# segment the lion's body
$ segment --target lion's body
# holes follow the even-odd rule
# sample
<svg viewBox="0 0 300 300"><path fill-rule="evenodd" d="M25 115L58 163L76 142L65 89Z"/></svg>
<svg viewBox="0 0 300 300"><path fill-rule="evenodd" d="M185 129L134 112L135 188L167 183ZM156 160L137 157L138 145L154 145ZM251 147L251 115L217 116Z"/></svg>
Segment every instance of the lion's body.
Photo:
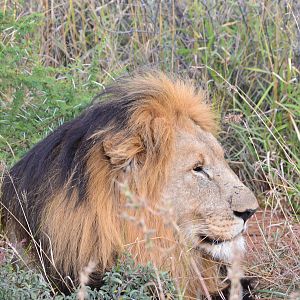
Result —
<svg viewBox="0 0 300 300"><path fill-rule="evenodd" d="M211 134L217 128L214 115L203 101L203 94L195 92L192 86L179 80L170 80L160 73L149 73L118 81L101 95L106 101L94 105L74 120L63 125L38 144L13 167L4 179L2 190L2 203L5 208L5 219L16 218L22 225L15 225L20 238L34 239L41 247L42 256L48 272L60 285L67 275L77 283L80 271L91 261L97 262L97 267L90 284L96 285L106 269L110 268L124 250L130 251L138 262L152 261L156 267L169 270L182 286L188 285L189 294L196 294L198 290L203 290L199 276L199 270L207 277L206 284L211 291L218 290L217 264L206 257L215 256L219 259L226 257L222 247L203 245L203 251L198 251L197 240L189 235L195 227L186 229L188 222L195 223L195 214L202 214L201 218L211 217L205 224L217 239L225 240L224 244L232 245L231 239L240 233L241 224L240 219L232 215L218 218L213 212L212 206L218 211L242 211L248 208L256 209L256 202L252 198L243 205L226 191L226 199L221 204L199 205L201 197L193 192L193 184L202 186L196 190L203 195L203 203L215 202L220 193L219 180L213 185L191 175L181 175L184 168L181 162L188 164L192 163L184 153L201 151L210 152L210 162L216 159L216 170L226 169L222 151ZM216 230L214 222L226 223L229 231ZM202 136L206 148L197 147L196 136ZM228 184L235 184L239 180L228 172ZM186 148L186 143L195 145L193 149ZM203 234L211 236L207 229ZM127 189L132 193L126 196Z"/></svg>

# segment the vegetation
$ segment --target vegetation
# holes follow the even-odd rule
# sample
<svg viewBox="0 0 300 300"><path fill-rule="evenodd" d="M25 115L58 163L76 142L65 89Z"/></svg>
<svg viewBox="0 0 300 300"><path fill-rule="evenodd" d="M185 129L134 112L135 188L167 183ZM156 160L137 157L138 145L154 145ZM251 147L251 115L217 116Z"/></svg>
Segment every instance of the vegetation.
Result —
<svg viewBox="0 0 300 300"><path fill-rule="evenodd" d="M146 266L135 266L134 261L129 256L123 261L118 263L111 271L106 273L103 279L103 285L99 291L90 290L88 286L83 289L79 287L75 292L68 296L60 295L54 296L55 300L77 300L79 294L91 300L101 299L105 300L118 299L133 299L150 300L163 294L166 299L175 299L174 295L176 291L175 287L168 274L164 272L160 272L158 277L154 268L150 263ZM40 300L53 298L53 291L50 286L45 280L42 275L31 270L24 270L12 262L14 256L11 252L7 254L7 258L2 263L0 269L0 299L33 299ZM156 287L161 286L160 290Z"/></svg>
<svg viewBox="0 0 300 300"><path fill-rule="evenodd" d="M233 169L255 192L263 209L272 215L268 227L261 226L263 249L253 250L252 261L246 272L252 276L259 278L258 294L260 298L269 297L285 298L300 286L300 246L292 224L299 224L300 208L300 29L300 7L297 1L230 1L199 1L195 0L177 1L110 1L93 0L46 1L6 1L0 3L0 170L10 166L22 156L28 149L59 125L78 114L105 85L120 75L142 66L152 66L190 78L198 85L208 90L209 98L220 117L222 128L220 139L226 150L226 155ZM50 293L40 276L32 271L18 270L14 273L11 261L0 257L0 297L9 284L12 295L9 299L46 299ZM103 294L124 289L123 299L128 299L143 286L154 279L153 270L141 267L138 271L130 264L124 264L107 275L107 282L102 289ZM287 230L270 233L269 229L275 222L274 215L283 217L282 225ZM130 273L141 272L146 276L136 275L129 284L123 285L129 279L122 269L131 266ZM122 283L116 287L111 279L115 272ZM290 242L287 247L281 243L285 234ZM174 293L171 283L167 280L170 294ZM150 295L145 290L145 300ZM7 248L7 243L3 241L3 248ZM26 291L34 294L27 297Z"/></svg>

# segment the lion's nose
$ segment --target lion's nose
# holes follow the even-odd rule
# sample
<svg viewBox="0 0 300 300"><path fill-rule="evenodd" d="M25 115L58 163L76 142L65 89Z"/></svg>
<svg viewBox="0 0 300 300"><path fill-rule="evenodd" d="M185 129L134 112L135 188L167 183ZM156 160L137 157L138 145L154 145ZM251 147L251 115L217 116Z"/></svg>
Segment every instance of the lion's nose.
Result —
<svg viewBox="0 0 300 300"><path fill-rule="evenodd" d="M257 209L248 209L242 212L234 211L233 210L234 215L243 219L245 223L254 213L255 213Z"/></svg>

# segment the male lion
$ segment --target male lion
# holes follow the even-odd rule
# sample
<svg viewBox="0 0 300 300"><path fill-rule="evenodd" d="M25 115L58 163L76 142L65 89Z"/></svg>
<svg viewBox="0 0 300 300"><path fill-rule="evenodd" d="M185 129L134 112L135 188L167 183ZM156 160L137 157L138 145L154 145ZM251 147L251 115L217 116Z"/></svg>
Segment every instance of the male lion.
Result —
<svg viewBox="0 0 300 300"><path fill-rule="evenodd" d="M33 240L33 245L48 274L60 289L71 287L67 278L71 278L76 284L81 270L93 260L97 265L95 272L90 275L90 286L98 286L105 270L109 269L124 251L130 251L138 263L152 261L155 267L169 271L180 287L186 290L185 295L195 296L207 289L214 294L222 286L218 280L220 265L232 262L234 251L243 251L245 223L258 207L256 199L250 190L244 186L225 161L223 151L213 134L217 129L215 117L210 108L204 101L204 95L189 83L176 79L170 79L160 72L145 72L121 79L105 89L99 98L105 100L92 106L75 119L62 125L28 152L5 176L2 188L2 204L4 208L4 221L14 223L18 239Z"/></svg>

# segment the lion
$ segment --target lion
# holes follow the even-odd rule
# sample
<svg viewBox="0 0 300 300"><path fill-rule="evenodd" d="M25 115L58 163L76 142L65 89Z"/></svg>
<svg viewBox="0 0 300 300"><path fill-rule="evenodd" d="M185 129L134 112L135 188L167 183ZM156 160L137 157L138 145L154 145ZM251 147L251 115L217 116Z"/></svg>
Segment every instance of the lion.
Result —
<svg viewBox="0 0 300 300"><path fill-rule="evenodd" d="M246 222L259 207L255 196L239 179L226 163L223 150L216 138L218 127L217 117L205 100L205 92L197 89L188 81L169 76L157 71L147 71L120 78L96 97L101 100L85 110L81 115L59 127L30 150L4 177L2 188L3 221L13 224L17 237L31 242L47 274L61 291L72 290L71 278L74 285L78 284L80 272L92 261L97 265L89 279L89 286L99 287L104 272L112 267L125 251L130 252L138 263L144 264L151 261L156 268L169 271L180 288L185 291L185 298L208 293L215 293L225 287L220 278L224 266L232 262L236 250L245 252L244 234Z"/></svg>

